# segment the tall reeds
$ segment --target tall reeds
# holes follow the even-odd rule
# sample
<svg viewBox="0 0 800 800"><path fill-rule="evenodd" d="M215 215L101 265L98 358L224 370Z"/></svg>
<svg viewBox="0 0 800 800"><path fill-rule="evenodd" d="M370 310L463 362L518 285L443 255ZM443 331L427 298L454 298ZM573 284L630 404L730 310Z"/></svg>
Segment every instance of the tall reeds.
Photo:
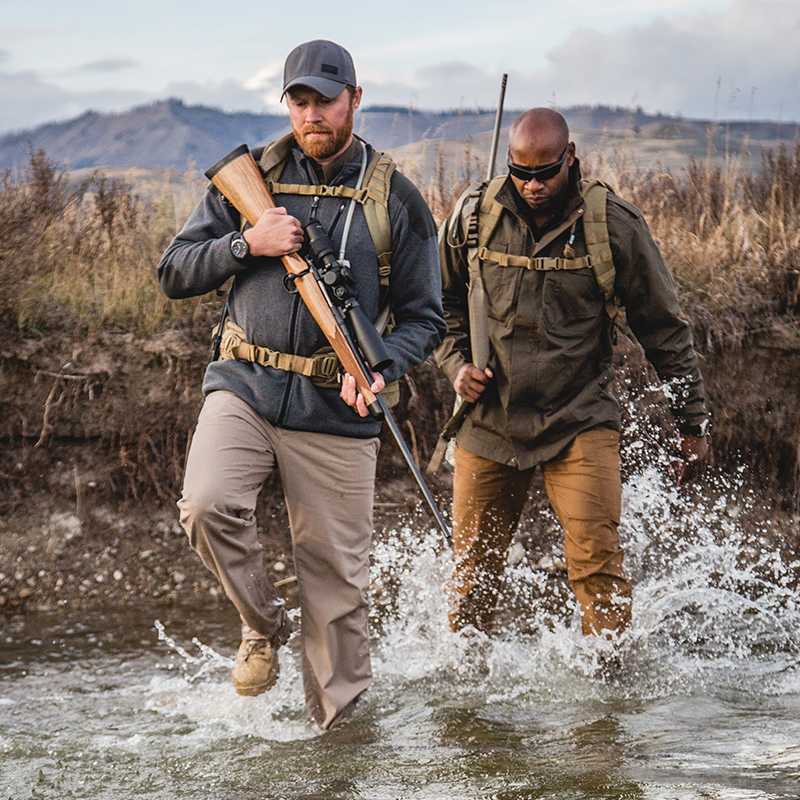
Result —
<svg viewBox="0 0 800 800"><path fill-rule="evenodd" d="M99 171L81 182L73 181L37 150L22 171L0 173L0 264L7 322L24 329L50 329L65 325L89 329L108 326L129 328L144 336L162 326L208 319L199 309L208 298L177 303L162 297L155 280L154 267L168 242L180 227L203 189L197 174L169 175L159 184L134 185ZM749 334L797 311L800 300L800 142L765 152L758 170L746 170L737 157L715 167L691 157L681 172L642 172L619 160L617 164L588 160L586 171L611 181L621 194L641 208L677 280L700 347L706 349L740 343ZM424 175L410 169L440 223L468 181L482 172L468 143L460 163L440 149L425 155Z"/></svg>
<svg viewBox="0 0 800 800"><path fill-rule="evenodd" d="M106 327L130 329L139 335L148 335L164 324L191 321L202 305L202 299L175 304L162 295L155 279L155 264L200 195L200 184L190 172L183 176L166 175L160 186L137 186L99 171L80 181L72 180L40 151L32 151L27 166L16 173L9 170L0 175L0 265L5 305L11 311L3 326L29 330L95 330Z"/></svg>
<svg viewBox="0 0 800 800"><path fill-rule="evenodd" d="M42 151L34 151L23 170L0 173L0 289L4 313L0 317L0 345L19 337L49 335L65 338L105 330L123 330L143 339L179 327L196 342L206 342L219 299L213 296L174 302L160 294L154 266L173 235L178 231L203 191L204 183L194 171L145 182L111 177L99 171L78 182L52 163ZM755 169L746 169L741 159L731 157L721 167L690 158L681 171L642 171L623 155L615 163L585 157L584 175L605 179L642 210L678 284L683 308L692 325L698 349L708 355L737 353L753 337L782 328L800 340L800 143L767 151ZM796 410L780 415L760 408L755 383L749 397L726 398L728 423L717 414L716 442L731 451L765 451L751 460L772 459L774 470L792 471L791 485L800 486L800 451L795 440ZM446 149L429 145L417 168L408 168L440 223L470 179L483 176L484 170L471 148L449 143ZM433 396L423 415L413 410L414 390L399 417L412 417L422 458L428 454L452 401L452 390L435 367L423 365L411 378ZM150 444L156 464L136 469L136 486L146 493L150 474L179 475L179 447ZM192 422L165 419L163 408L158 422L169 426L177 442L187 435ZM121 453L145 439L113 430L108 434ZM199 380L203 363L190 367ZM175 476L159 494L174 489ZM717 390L731 393L721 381Z"/></svg>
<svg viewBox="0 0 800 800"><path fill-rule="evenodd" d="M648 172L603 170L622 193L642 210L680 287L683 309L692 322L696 343L704 351L741 345L748 336L764 331L778 323L798 324L791 319L800 309L800 141L791 148L784 145L765 152L758 169L746 169L740 157L731 157L720 167L690 157L682 172Z"/></svg>

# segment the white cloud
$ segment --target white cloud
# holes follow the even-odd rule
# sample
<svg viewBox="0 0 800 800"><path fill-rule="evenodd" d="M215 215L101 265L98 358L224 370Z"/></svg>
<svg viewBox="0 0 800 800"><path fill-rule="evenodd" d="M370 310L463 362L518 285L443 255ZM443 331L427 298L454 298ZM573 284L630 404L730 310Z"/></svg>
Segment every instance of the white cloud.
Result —
<svg viewBox="0 0 800 800"><path fill-rule="evenodd" d="M514 108L553 104L563 107L579 104L641 105L647 110L701 117L800 119L800 4L783 0L740 0L715 13L660 15L651 22L607 32L587 27L574 28L561 42L547 51L544 66L530 69L510 68L506 104ZM403 76L403 80L382 80L381 72L364 68L365 103L390 103L428 108L492 107L497 101L501 69L493 70L472 61L434 63Z"/></svg>
<svg viewBox="0 0 800 800"><path fill-rule="evenodd" d="M263 114L266 110L263 90L248 88L236 81L230 79L225 81L200 83L194 82L172 82L167 85L161 97L178 97L191 105L202 105L222 109L228 111L248 111Z"/></svg>
<svg viewBox="0 0 800 800"><path fill-rule="evenodd" d="M42 79L33 71L13 73L0 70L0 105L3 109L3 127L0 133L28 129L44 123L69 119L87 110L110 111L123 110L149 100L144 94L139 92L106 90L82 93L70 92Z"/></svg>
<svg viewBox="0 0 800 800"><path fill-rule="evenodd" d="M364 90L364 105L395 105L422 109L491 108L496 104L502 71L509 72L507 108L553 104L562 107L578 104L641 105L645 110L699 117L800 119L800 3L792 0L707 0L701 12L688 12L695 0L663 0L656 17L642 11L642 0L615 0L590 6L583 0L563 0L563 4L534 8L524 0L497 0L497 9L478 27L466 9L447 25L435 24L441 11L431 9L423 27L419 0L409 0L410 5L391 31L382 26L350 31L357 71ZM175 50L154 47L149 29L147 47L132 35L124 48L114 49L105 38L100 52L73 43L71 67L55 43L70 39L60 27L30 30L5 27L0 45L0 133L78 115L87 109L110 112L176 95L188 102L235 110L286 112L279 102L284 50L255 37L244 49L241 37L222 37L211 59L186 30L176 39L173 25L165 24L159 32L176 44ZM18 42L34 37L38 46L19 48ZM248 53L244 63L223 49L235 45L237 58ZM244 77L225 79L223 69ZM341 30L335 29L326 34L336 39Z"/></svg>
<svg viewBox="0 0 800 800"><path fill-rule="evenodd" d="M543 67L527 69L510 68L506 107L519 108L541 105L607 104L622 107L641 105L646 111L679 114L690 117L800 119L800 4L783 0L740 0L715 13L661 15L650 22L607 32L579 26L547 52ZM434 63L391 79L379 70L361 68L366 104L412 105L419 108L493 107L498 97L501 72L470 60Z"/></svg>
<svg viewBox="0 0 800 800"><path fill-rule="evenodd" d="M750 115L775 117L782 111L796 119L800 110L800 89L796 83L800 68L800 5L779 0L739 1L720 14L680 15L670 19L660 18L648 25L603 34L580 28L548 54L548 68L521 78L533 88L552 91L561 106L584 102L628 105L635 99L647 109L694 116L745 117ZM718 82L722 92L717 99ZM749 108L753 90L753 109Z"/></svg>

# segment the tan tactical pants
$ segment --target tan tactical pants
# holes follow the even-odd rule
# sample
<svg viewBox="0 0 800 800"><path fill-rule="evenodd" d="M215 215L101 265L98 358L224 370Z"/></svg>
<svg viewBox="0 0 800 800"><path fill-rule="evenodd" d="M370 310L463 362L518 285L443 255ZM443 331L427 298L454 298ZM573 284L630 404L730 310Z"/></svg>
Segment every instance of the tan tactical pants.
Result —
<svg viewBox="0 0 800 800"><path fill-rule="evenodd" d="M367 597L372 529L375 466L379 444L377 438L363 439L288 430L273 426L236 395L216 390L206 398L190 448L182 496L178 503L183 527L207 568L220 580L226 593L239 612L246 635L252 635L248 628L267 638L279 635L285 612L266 568L256 531L255 504L264 481L274 468L279 469L289 516L301 610L302 669L306 703L314 720L325 729L371 684Z"/></svg>
<svg viewBox="0 0 800 800"><path fill-rule="evenodd" d="M631 587L622 566L623 554L618 535L621 505L619 433L607 430L592 430L579 435L560 459L541 465L548 497L565 533L565 551L569 580L581 607L583 633L621 632L629 625L631 616ZM455 567L451 585L450 623L454 631L468 624L487 632L491 629L509 546L523 509L535 468L523 471L480 457L460 447L456 449L453 506L453 539Z"/></svg>

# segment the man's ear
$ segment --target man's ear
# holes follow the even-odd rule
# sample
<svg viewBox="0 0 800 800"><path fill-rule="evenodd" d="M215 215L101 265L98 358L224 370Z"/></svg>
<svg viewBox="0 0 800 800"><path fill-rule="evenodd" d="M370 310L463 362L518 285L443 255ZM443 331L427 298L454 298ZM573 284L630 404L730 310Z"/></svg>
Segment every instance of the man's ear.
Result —
<svg viewBox="0 0 800 800"><path fill-rule="evenodd" d="M357 86L354 92L352 102L352 107L354 111L360 106L362 95L362 87Z"/></svg>

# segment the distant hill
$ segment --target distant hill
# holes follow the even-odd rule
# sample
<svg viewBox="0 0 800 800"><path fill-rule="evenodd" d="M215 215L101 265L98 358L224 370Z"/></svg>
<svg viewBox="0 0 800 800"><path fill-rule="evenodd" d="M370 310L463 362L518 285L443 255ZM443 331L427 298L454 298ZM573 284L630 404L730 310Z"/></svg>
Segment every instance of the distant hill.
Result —
<svg viewBox="0 0 800 800"><path fill-rule="evenodd" d="M255 146L282 136L291 130L287 116L226 112L202 106L187 106L181 100L172 99L114 114L87 113L66 122L46 124L31 130L0 137L0 169L16 168L27 162L30 147L44 149L48 157L74 171L98 168L186 169L191 162L201 171L243 142ZM715 123L654 115L637 110L599 106L562 109L581 152L607 155L623 146L645 168L656 163L670 168L684 163L687 156L720 158L725 154L747 153L758 159L761 149L796 139L797 125L772 122ZM495 115L493 111L428 112L394 107L373 107L356 112L355 131L379 148L392 151L399 161L427 170L445 161L449 167L468 160L471 152L476 162L487 155ZM498 161L505 151L507 127L519 111L507 110L502 121L505 128Z"/></svg>

